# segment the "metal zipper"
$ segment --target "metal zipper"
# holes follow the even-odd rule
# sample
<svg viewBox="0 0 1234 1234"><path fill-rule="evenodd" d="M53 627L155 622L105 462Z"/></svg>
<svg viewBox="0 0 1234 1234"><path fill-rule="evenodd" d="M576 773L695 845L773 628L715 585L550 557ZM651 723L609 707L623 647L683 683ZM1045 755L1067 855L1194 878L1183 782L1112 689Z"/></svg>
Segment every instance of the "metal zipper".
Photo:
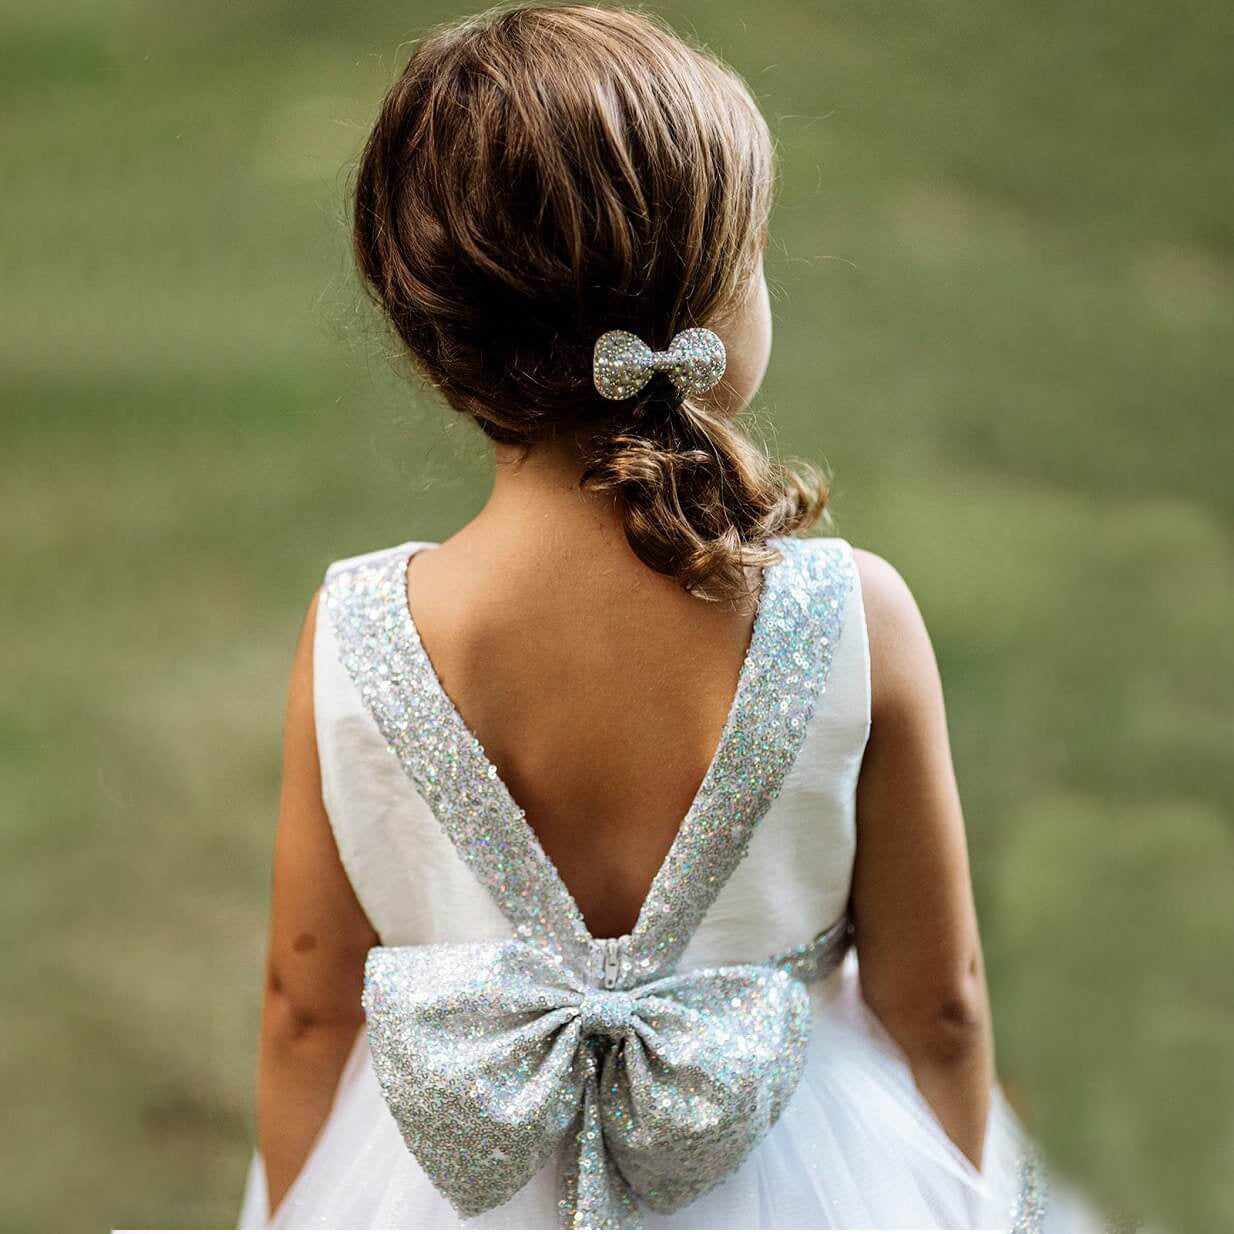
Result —
<svg viewBox="0 0 1234 1234"><path fill-rule="evenodd" d="M622 942L621 938L608 938L604 944L603 971L603 987L610 990L616 988L620 975L620 951Z"/></svg>

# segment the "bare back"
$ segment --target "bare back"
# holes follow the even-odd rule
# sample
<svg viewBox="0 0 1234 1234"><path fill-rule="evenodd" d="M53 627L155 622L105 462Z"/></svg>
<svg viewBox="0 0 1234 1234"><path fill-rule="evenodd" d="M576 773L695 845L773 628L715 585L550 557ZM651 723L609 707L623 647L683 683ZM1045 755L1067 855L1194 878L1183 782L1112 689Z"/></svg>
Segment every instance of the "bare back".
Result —
<svg viewBox="0 0 1234 1234"><path fill-rule="evenodd" d="M647 570L620 539L605 528L592 528L566 544L529 541L514 550L507 538L463 533L437 548L412 555L407 572L410 611L443 687L493 762L576 900L593 936L614 936L628 932L716 750L750 638L756 600L720 605L689 596L671 580Z"/></svg>

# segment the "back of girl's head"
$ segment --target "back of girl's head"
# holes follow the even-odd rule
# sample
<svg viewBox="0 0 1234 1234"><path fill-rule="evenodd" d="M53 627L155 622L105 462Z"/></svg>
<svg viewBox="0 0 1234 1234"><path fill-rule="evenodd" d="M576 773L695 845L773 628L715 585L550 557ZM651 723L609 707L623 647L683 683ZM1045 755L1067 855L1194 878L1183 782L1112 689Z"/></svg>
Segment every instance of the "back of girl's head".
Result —
<svg viewBox="0 0 1234 1234"><path fill-rule="evenodd" d="M748 568L775 559L767 538L800 530L818 521L827 495L818 479L774 464L705 398L681 397L663 373L630 400L606 401L592 385L592 355L597 336L610 329L629 330L659 350L687 326L715 326L739 308L760 268L774 179L773 151L765 124L744 85L730 70L640 13L611 8L523 6L499 10L440 30L423 39L387 96L363 154L356 187L355 246L362 274L425 378L497 443L531 445L569 434L583 449L583 484L616 497L630 545L644 562L699 595L724 598L748 589Z"/></svg>

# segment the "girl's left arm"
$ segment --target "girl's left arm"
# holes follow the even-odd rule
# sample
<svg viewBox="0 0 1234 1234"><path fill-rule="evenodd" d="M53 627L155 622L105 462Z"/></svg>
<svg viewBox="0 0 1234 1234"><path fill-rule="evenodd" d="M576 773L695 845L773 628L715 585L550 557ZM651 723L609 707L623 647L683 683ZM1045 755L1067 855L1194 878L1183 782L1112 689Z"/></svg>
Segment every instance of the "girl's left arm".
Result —
<svg viewBox="0 0 1234 1234"><path fill-rule="evenodd" d="M258 1137L265 1168L270 1214L276 1210L300 1170L327 1117L344 1064L363 1021L361 997L365 956L377 939L343 869L322 798L313 706L313 646L318 600L315 596L306 616L294 658L285 717L283 778L275 843L272 904L261 1031L257 1092Z"/></svg>
<svg viewBox="0 0 1234 1234"><path fill-rule="evenodd" d="M994 1058L990 1014L961 807L953 769L940 679L928 633L912 594L896 571L878 557L857 551L870 641L871 729L857 791L858 839L852 894L861 987L866 1002L906 1055L917 1085L953 1142L980 1169L994 1078Z"/></svg>

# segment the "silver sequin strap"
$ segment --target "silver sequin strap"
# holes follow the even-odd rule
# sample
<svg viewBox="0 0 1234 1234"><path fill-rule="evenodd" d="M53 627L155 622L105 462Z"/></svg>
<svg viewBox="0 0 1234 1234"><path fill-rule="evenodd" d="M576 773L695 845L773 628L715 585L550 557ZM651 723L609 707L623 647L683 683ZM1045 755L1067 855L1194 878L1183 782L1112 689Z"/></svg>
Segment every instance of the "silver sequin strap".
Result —
<svg viewBox="0 0 1234 1234"><path fill-rule="evenodd" d="M824 979L837 970L852 946L854 934L851 918L846 915L808 942L779 953L766 962L771 966L808 983Z"/></svg>
<svg viewBox="0 0 1234 1234"><path fill-rule="evenodd" d="M747 852L755 830L778 795L801 750L815 710L825 694L834 652L842 631L847 600L856 576L850 548L842 541L775 540L783 559L765 571L759 610L734 701L713 760L664 863L655 877L629 941L631 978L639 980L672 971L713 902Z"/></svg>
<svg viewBox="0 0 1234 1234"><path fill-rule="evenodd" d="M325 578L324 601L337 638L341 661L355 683L366 710L457 851L511 923L517 938L552 954L576 969L590 957L590 939L581 917L547 859L538 840L484 752L441 687L409 612L406 590L406 568L415 545L401 545L387 552L333 565Z"/></svg>

